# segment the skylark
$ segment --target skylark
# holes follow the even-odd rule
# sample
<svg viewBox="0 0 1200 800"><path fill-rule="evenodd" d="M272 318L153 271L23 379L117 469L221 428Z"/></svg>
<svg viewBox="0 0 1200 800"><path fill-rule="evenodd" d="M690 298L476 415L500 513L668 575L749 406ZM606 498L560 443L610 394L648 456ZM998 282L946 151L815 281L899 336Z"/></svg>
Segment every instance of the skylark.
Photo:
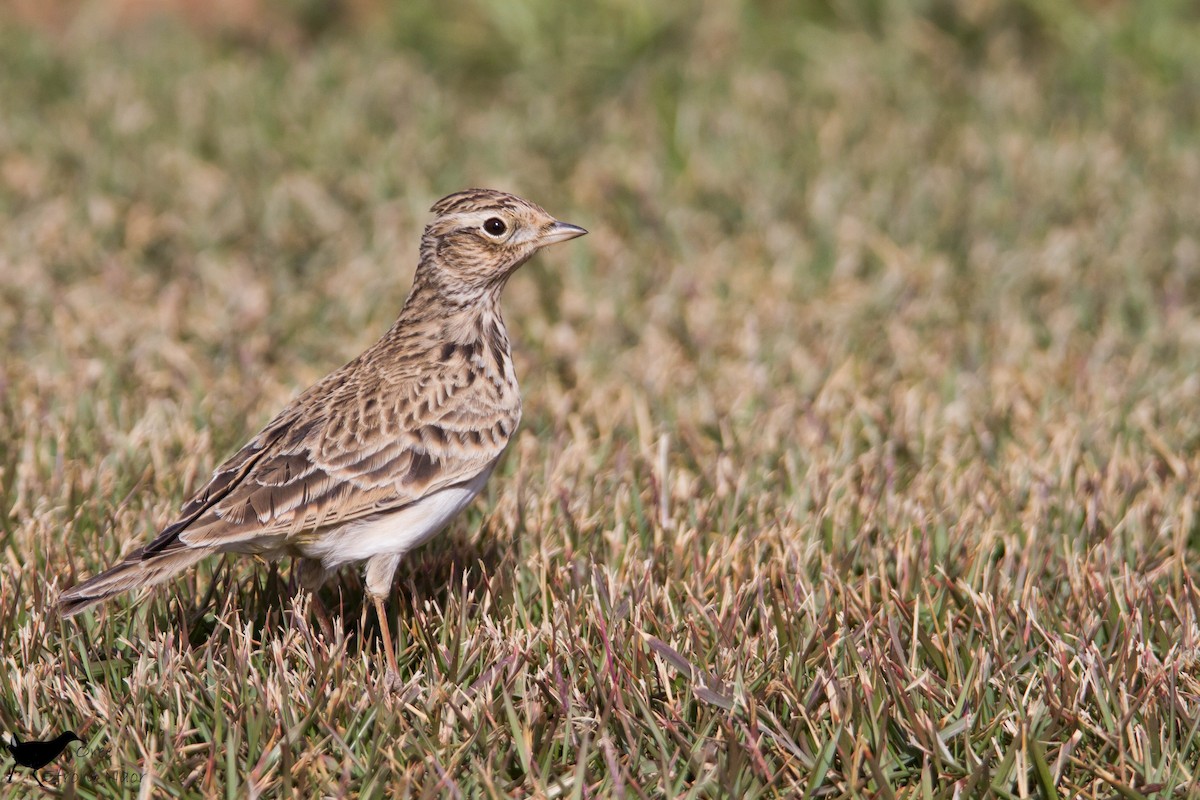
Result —
<svg viewBox="0 0 1200 800"><path fill-rule="evenodd" d="M437 217L425 228L412 290L396 322L371 348L302 393L244 447L216 469L210 481L184 505L175 521L118 565L64 592L60 600L61 611L69 616L122 591L158 584L212 554L227 552L301 558L300 573L307 588L319 586L329 572L348 562L365 562L365 583L379 617L390 677L398 671L384 604L402 555L435 535L479 493L519 424L521 403L499 299L508 278L542 247L586 234L583 228L556 220L535 204L495 190L471 189L444 197L430 209Z"/></svg>

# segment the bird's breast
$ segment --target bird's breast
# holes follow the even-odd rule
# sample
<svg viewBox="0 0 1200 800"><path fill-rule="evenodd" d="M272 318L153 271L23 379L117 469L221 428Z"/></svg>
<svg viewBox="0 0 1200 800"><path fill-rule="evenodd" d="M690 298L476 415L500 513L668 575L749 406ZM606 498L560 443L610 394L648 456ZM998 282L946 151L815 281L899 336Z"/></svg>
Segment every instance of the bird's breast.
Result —
<svg viewBox="0 0 1200 800"><path fill-rule="evenodd" d="M494 461L471 480L430 494L398 509L373 515L316 535L297 545L305 557L320 559L325 569L334 569L343 564L364 560L383 554L405 553L423 543L439 532L478 495L494 468Z"/></svg>

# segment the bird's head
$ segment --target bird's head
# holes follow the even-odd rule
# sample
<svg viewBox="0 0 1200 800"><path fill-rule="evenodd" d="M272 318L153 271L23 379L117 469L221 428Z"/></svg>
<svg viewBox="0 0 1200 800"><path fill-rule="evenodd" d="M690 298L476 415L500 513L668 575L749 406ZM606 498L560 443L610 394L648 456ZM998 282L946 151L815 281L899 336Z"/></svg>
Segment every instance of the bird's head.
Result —
<svg viewBox="0 0 1200 800"><path fill-rule="evenodd" d="M486 189L469 189L445 197L431 208L436 218L427 225L422 240L420 270L433 270L441 286L480 291L501 286L514 271L543 247L578 237L588 232L583 228L557 220L536 204L504 192Z"/></svg>

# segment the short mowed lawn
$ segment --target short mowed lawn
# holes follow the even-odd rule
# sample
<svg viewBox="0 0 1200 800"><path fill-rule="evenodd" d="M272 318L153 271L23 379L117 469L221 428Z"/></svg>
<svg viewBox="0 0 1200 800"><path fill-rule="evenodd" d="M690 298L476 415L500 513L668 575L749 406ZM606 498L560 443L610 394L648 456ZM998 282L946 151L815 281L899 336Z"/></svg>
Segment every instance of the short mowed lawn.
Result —
<svg viewBox="0 0 1200 800"><path fill-rule="evenodd" d="M1200 797L1200 10L1186 1L644 2L395 4L260 0L226 21L192 11L137 13L137 4L93 1L55 16L0 9L0 728L34 740L74 728L85 740L39 774L65 797L1141 798ZM390 603L403 688L385 691L379 631L356 570L346 569L314 597L297 590L290 564L221 557L162 587L65 621L54 610L58 593L150 538L220 463L302 389L362 350L388 327L406 296L428 207L442 195L476 184L515 191L592 233L539 256L512 279L503 300L524 397L524 424L482 497L440 537L403 562ZM20 768L4 796L42 791Z"/></svg>

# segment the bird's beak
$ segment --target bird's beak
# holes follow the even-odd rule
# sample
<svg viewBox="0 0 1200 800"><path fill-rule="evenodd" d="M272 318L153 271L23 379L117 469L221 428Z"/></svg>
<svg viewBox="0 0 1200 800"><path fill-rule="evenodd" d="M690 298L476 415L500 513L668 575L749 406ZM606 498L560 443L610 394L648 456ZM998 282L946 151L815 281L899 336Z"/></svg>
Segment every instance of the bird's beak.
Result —
<svg viewBox="0 0 1200 800"><path fill-rule="evenodd" d="M581 227L560 221L556 221L538 237L538 246L544 246L569 240L583 235L587 233L585 229Z"/></svg>

